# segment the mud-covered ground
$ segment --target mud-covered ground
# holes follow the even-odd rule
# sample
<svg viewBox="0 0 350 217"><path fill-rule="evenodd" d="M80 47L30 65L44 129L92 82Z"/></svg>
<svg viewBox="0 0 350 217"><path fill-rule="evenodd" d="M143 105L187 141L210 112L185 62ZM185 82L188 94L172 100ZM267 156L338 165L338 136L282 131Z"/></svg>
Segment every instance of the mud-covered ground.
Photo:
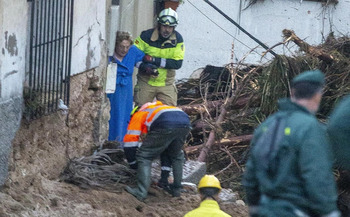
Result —
<svg viewBox="0 0 350 217"><path fill-rule="evenodd" d="M178 198L173 198L167 193L155 187L150 188L149 195L145 202L141 202L123 190L124 185L117 185L115 191L98 190L89 188L84 189L72 184L61 182L57 179L50 180L39 174L30 177L26 177L26 182L12 180L0 190L0 216L76 216L122 216L143 217L147 216L152 217L171 217L182 216L199 205L199 196L194 192L184 193ZM238 217L248 216L246 206L233 203L221 204L221 208L230 215Z"/></svg>
<svg viewBox="0 0 350 217"><path fill-rule="evenodd" d="M108 190L101 189L83 188L73 184L61 181L60 177L70 160L91 155L92 139L83 132L89 132L89 124L70 124L68 129L65 121L66 117L59 113L50 117L46 117L28 124L24 121L14 140L10 157L8 182L0 189L0 217L15 216L29 216L66 217L126 216L134 217L155 216L174 217L183 215L199 205L199 198L196 192L185 193L179 198L174 198L162 190L152 187L148 198L142 203L125 191L123 184L116 184L114 189ZM221 204L222 209L233 216L239 217L248 216L246 206L232 203L230 204ZM77 120L84 120L84 118L71 117Z"/></svg>

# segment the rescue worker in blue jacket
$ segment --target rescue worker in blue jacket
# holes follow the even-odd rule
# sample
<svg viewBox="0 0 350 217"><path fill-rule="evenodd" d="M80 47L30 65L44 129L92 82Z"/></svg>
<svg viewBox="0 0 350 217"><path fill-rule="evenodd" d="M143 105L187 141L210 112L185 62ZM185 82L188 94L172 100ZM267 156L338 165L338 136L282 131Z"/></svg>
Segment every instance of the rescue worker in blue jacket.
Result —
<svg viewBox="0 0 350 217"><path fill-rule="evenodd" d="M200 194L201 202L199 207L187 213L184 217L203 217L207 216L214 217L230 217L230 215L229 215L220 209L218 202L217 202L219 198L219 194L222 188L219 180L213 175L206 175L204 176L203 176L198 185L198 190Z"/></svg>
<svg viewBox="0 0 350 217"><path fill-rule="evenodd" d="M341 100L339 104L335 108L333 112L331 113L329 122L328 127L328 131L331 141L331 143L336 161L337 165L342 169L350 170L350 95Z"/></svg>
<svg viewBox="0 0 350 217"><path fill-rule="evenodd" d="M340 216L336 203L337 195L335 179L332 173L332 161L331 148L326 133L326 129L318 121L315 116L322 97L322 91L325 81L323 72L316 70L302 72L291 81L291 98L279 100L279 111L269 117L256 129L251 145L251 154L246 165L246 169L243 180L251 216L277 217L298 216L311 216L336 217Z"/></svg>
<svg viewBox="0 0 350 217"><path fill-rule="evenodd" d="M124 138L124 151L129 152L133 151L128 147L140 146L136 152L137 174L137 187L133 188L128 186L126 188L127 191L141 201L142 201L147 197L148 191L151 181L151 167L152 161L163 153L166 153L170 160L174 179L171 190L171 194L175 197L180 196L182 176L183 172L184 154L182 150L183 145L190 130L190 121L187 114L177 107L165 105L159 101L152 103L148 103L141 107L132 117L129 124L127 133ZM141 137L145 137L142 140L142 145L139 145ZM126 152L129 164L131 160Z"/></svg>
<svg viewBox="0 0 350 217"><path fill-rule="evenodd" d="M156 28L143 31L135 40L135 46L137 47L145 53L143 60L147 65L152 65L156 66L159 73L159 75L151 75L139 72L137 76L137 83L134 90L134 100L138 106L148 102L152 102L155 98L167 105L177 106L177 92L175 84L175 70L180 68L183 62L185 49L183 39L180 33L174 30L178 23L178 16L176 12L170 8L160 11L158 18L158 25Z"/></svg>

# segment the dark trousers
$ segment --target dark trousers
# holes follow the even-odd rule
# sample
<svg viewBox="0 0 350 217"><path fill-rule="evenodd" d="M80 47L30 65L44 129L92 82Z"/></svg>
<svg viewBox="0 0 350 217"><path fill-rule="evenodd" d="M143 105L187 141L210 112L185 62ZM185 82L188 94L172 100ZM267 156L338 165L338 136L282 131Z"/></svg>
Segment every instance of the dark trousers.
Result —
<svg viewBox="0 0 350 217"><path fill-rule="evenodd" d="M150 168L144 172L150 173L151 164L153 160L161 155L165 151L170 160L173 171L174 179L174 188L181 187L183 165L184 159L184 154L182 148L185 142L187 136L190 131L190 127L185 127L183 128L173 128L157 129L149 131L146 137L143 142L142 146L138 150L136 156L139 168L138 172L142 170L141 168ZM143 178L150 179L150 174L144 174ZM141 179L141 174L137 174ZM149 186L143 186L148 189Z"/></svg>

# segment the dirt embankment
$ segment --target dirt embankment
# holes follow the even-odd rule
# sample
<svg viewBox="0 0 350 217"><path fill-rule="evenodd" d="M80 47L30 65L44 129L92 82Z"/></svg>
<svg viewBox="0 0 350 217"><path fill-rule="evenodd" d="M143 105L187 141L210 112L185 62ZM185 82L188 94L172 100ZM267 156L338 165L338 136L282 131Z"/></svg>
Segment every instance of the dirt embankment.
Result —
<svg viewBox="0 0 350 217"><path fill-rule="evenodd" d="M29 182L23 185L15 182L2 189L0 193L1 202L0 207L0 216L97 216L127 216L142 217L147 216L158 217L162 216L167 217L182 216L187 212L198 206L199 202L199 198L197 194L191 193L185 193L179 198L174 198L159 189L151 188L149 197L144 203L137 200L125 191L113 192L103 190L83 189L77 186L55 180L50 180L40 175L28 179ZM241 205L231 204L221 204L222 209L231 215L239 217L248 216L246 207Z"/></svg>
<svg viewBox="0 0 350 217"><path fill-rule="evenodd" d="M101 88L90 88L95 77L94 72L88 72L72 77L71 82L71 101L68 117L60 112L29 122L24 120L13 142L10 164L8 182L0 189L0 217L15 216L27 216L72 217L89 216L93 217L100 216L130 216L134 217L155 216L162 216L167 217L181 216L199 205L199 197L195 192L183 194L180 198L173 198L168 194L158 189L151 188L149 197L144 203L139 201L123 190L124 185L116 185L115 190L96 190L88 188L84 189L72 184L61 182L59 178L70 159L91 155L91 149L97 146L101 137L100 133L102 126L98 126L102 117L107 119L105 114L109 112L105 107L101 107L101 102L104 94ZM233 216L248 216L246 207L233 204L222 204L222 209Z"/></svg>

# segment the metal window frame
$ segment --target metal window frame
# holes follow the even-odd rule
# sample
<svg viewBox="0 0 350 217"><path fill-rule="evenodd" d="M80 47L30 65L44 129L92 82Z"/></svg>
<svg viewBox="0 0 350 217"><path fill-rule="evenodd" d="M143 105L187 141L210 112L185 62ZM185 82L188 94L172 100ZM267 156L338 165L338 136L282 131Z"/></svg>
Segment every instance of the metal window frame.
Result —
<svg viewBox="0 0 350 217"><path fill-rule="evenodd" d="M69 99L72 49L73 17L74 7L74 0L30 0L31 4L30 39L30 45L28 82L29 86L24 92L25 109L24 114L27 119L34 119L56 112L59 108L59 99L62 99L66 105L69 105Z"/></svg>

